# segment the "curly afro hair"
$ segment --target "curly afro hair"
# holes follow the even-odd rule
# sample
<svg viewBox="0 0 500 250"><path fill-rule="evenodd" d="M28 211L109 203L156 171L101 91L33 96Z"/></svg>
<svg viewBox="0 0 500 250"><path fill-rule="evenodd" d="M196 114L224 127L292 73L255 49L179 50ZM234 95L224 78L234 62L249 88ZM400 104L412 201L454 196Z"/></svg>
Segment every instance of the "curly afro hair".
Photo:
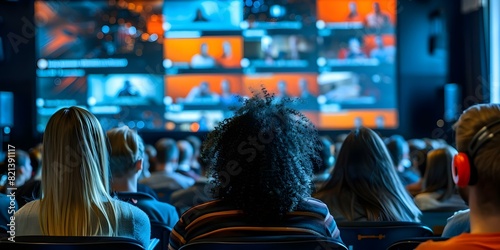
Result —
<svg viewBox="0 0 500 250"><path fill-rule="evenodd" d="M312 188L312 170L322 164L321 155L321 145L316 128L302 113L290 108L291 99L277 99L263 88L261 93L254 93L253 97L244 101L243 106L236 111L234 116L223 121L209 134L203 144L201 158L211 165L208 173L212 180L214 198L223 200L243 210L249 217L250 221L262 223L278 220L288 212L294 211L301 200L310 196Z"/></svg>

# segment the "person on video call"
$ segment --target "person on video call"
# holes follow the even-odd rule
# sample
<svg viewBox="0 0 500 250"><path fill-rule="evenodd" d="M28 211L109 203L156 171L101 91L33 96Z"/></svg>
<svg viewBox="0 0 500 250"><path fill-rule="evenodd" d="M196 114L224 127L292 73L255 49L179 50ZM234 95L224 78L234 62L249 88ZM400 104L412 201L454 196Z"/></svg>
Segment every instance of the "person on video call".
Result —
<svg viewBox="0 0 500 250"><path fill-rule="evenodd" d="M380 5L377 1L373 5L373 12L369 13L366 17L366 24L368 28L372 28L377 29L385 28L390 26L390 19L388 15L387 14L382 12Z"/></svg>
<svg viewBox="0 0 500 250"><path fill-rule="evenodd" d="M308 88L308 83L306 79L305 78L301 78L299 81L300 97L302 99L306 101L312 100L316 100L316 96L311 93Z"/></svg>
<svg viewBox="0 0 500 250"><path fill-rule="evenodd" d="M308 81L304 78L300 78L302 79L299 79L299 88L300 94L299 98L304 102L300 104L299 108L302 109L316 109L318 108L318 104L316 95L312 94L308 89L309 85Z"/></svg>
<svg viewBox="0 0 500 250"><path fill-rule="evenodd" d="M225 68L233 67L237 67L239 62L234 60L232 52L232 47L230 42L228 41L224 41L222 44L222 48L223 52L221 56L218 61L219 66Z"/></svg>
<svg viewBox="0 0 500 250"><path fill-rule="evenodd" d="M219 98L217 94L213 93L210 89L209 83L205 81L202 81L199 86L197 86L193 87L186 97L184 102L216 102Z"/></svg>
<svg viewBox="0 0 500 250"><path fill-rule="evenodd" d="M346 19L346 21L351 22L362 21L362 19L359 14L357 9L357 5L356 2L349 2L348 9L349 7L349 13Z"/></svg>
<svg viewBox="0 0 500 250"><path fill-rule="evenodd" d="M134 88L129 80L125 80L123 88L119 91L118 96L121 97L135 97L140 96L139 92Z"/></svg>
<svg viewBox="0 0 500 250"><path fill-rule="evenodd" d="M346 57L346 59L362 59L367 58L367 57L363 51L361 45L361 43L359 39L355 37L352 38L348 40L348 49Z"/></svg>
<svg viewBox="0 0 500 250"><path fill-rule="evenodd" d="M206 43L202 43L200 47L200 53L194 55L191 60L191 67L196 68L209 68L214 67L216 66L216 62L214 58L208 54L208 46Z"/></svg>
<svg viewBox="0 0 500 250"><path fill-rule="evenodd" d="M230 107L238 104L239 100L239 96L231 92L230 85L229 81L227 79L223 79L221 82L221 89L222 91L220 97L220 102L223 106L228 107Z"/></svg>
<svg viewBox="0 0 500 250"><path fill-rule="evenodd" d="M291 95L288 94L287 85L286 81L282 80L280 80L277 85L277 89L278 91L276 95L275 96L277 101L281 101L283 99L287 98L291 98Z"/></svg>
<svg viewBox="0 0 500 250"><path fill-rule="evenodd" d="M202 12L201 8L199 8L196 10L196 14L194 19L193 22L205 22L209 21L208 19L203 16L203 12Z"/></svg>
<svg viewBox="0 0 500 250"><path fill-rule="evenodd" d="M383 40L381 36L376 36L375 39L376 47L370 51L370 57L378 59L380 63L394 63L394 56L395 52L393 46L385 46L383 42Z"/></svg>

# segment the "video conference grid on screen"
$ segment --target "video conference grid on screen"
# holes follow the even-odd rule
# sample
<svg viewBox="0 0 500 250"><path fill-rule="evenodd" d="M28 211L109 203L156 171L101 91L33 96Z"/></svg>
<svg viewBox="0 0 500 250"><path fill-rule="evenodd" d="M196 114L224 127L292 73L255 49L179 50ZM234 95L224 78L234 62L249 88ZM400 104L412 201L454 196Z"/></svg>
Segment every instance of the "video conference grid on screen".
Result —
<svg viewBox="0 0 500 250"><path fill-rule="evenodd" d="M154 0L44 1L36 0L35 5L37 67L37 130L42 132L49 117L59 108L70 105L83 106L97 115L105 130L122 124L143 131L209 131L223 119L233 115L232 108L241 105L241 101L263 86L280 98L289 97L301 99L292 106L302 111L321 129L347 129L361 125L382 128L397 128L397 115L395 66L396 50L396 0Z"/></svg>

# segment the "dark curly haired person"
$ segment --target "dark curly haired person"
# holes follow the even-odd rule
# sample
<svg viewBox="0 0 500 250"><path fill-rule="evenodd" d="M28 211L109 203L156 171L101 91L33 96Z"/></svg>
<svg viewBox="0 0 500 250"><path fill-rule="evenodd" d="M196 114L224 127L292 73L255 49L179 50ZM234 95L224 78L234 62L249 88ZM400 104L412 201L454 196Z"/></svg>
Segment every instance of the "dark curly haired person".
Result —
<svg viewBox="0 0 500 250"><path fill-rule="evenodd" d="M290 108L286 100L278 101L264 90L262 94L257 94L245 101L243 106L235 112L234 116L221 122L205 139L202 149L202 159L210 163L209 176L212 180L214 201L204 203L191 208L183 214L171 232L169 249L177 249L189 242L206 238L223 238L248 236L295 235L313 235L321 237L331 237L340 241L339 231L334 220L325 204L310 196L312 188L312 171L316 164L321 164L321 144L316 129L303 114Z"/></svg>

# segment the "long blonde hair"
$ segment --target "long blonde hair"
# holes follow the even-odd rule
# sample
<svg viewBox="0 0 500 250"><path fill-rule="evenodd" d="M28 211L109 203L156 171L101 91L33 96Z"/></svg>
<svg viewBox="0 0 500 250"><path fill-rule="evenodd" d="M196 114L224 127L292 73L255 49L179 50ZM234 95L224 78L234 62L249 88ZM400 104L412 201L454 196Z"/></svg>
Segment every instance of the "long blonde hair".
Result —
<svg viewBox="0 0 500 250"><path fill-rule="evenodd" d="M108 155L104 133L96 117L86 110L78 107L70 107L58 110L49 120L43 137L42 192L42 197L40 201L40 224L43 235L80 236L86 236L101 235L114 236L118 227L118 220L120 211L116 211L109 193L108 172Z"/></svg>

